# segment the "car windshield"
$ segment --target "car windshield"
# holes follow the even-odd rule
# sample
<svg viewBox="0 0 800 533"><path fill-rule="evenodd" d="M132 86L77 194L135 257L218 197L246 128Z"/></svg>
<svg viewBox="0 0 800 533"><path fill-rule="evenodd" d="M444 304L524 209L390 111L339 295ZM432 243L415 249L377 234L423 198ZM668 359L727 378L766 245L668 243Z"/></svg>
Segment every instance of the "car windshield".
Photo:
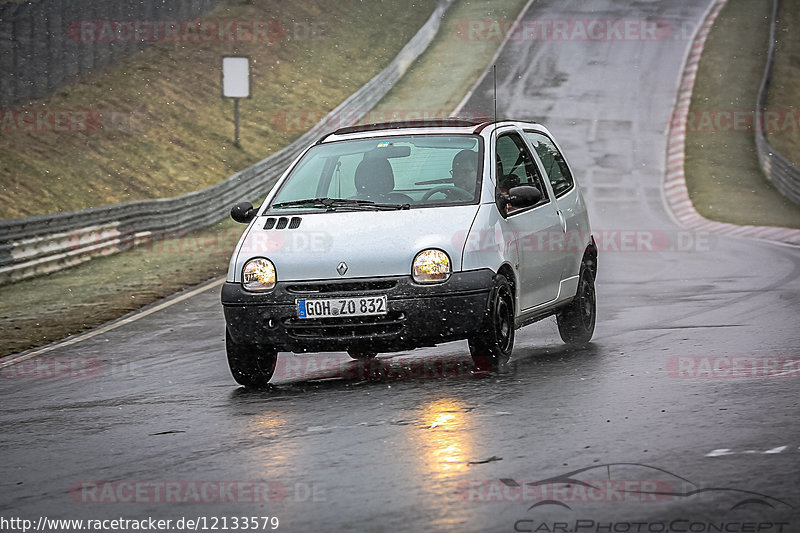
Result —
<svg viewBox="0 0 800 533"><path fill-rule="evenodd" d="M479 136L465 135L410 135L334 142L316 145L304 156L285 181L271 203L270 208L277 211L320 209L331 211L341 210L404 209L429 206L460 205L477 202L480 190L481 144Z"/></svg>

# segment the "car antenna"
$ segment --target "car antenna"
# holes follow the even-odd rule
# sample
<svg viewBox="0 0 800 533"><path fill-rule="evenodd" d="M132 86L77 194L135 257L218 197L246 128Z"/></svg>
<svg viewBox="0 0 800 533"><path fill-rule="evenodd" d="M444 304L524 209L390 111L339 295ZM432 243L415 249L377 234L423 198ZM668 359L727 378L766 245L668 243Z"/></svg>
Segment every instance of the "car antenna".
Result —
<svg viewBox="0 0 800 533"><path fill-rule="evenodd" d="M496 63L492 65L493 81L493 103L494 107L493 128L492 134L495 138L495 154L496 152L497 140L496 136L497 122L497 97L496 74ZM499 183L500 176L496 176L497 183ZM496 162L494 165L495 169L497 168ZM493 159L495 157L489 156Z"/></svg>
<svg viewBox="0 0 800 533"><path fill-rule="evenodd" d="M496 74L496 64L493 64L492 68L493 76L493 110L494 108L493 114L493 118L494 128L496 131L497 117L497 97Z"/></svg>
<svg viewBox="0 0 800 533"><path fill-rule="evenodd" d="M496 124L497 118L497 97L496 74L496 63L493 66L493 92L494 114L494 120Z"/></svg>

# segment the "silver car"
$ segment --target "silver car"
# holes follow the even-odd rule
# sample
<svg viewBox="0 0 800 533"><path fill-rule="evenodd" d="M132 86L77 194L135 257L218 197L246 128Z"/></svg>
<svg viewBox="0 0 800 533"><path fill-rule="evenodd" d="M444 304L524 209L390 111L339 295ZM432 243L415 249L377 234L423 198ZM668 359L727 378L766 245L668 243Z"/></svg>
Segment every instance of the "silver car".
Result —
<svg viewBox="0 0 800 533"><path fill-rule="evenodd" d="M375 124L342 128L320 139L292 163L258 210L248 203L237 204L230 213L235 220L249 224L233 253L222 295L226 325L227 357L235 381L251 388L266 385L273 375L279 351L305 352L346 351L355 359L371 358L379 353L413 349L466 338L476 367L493 369L507 361L513 350L515 329L555 314L562 339L571 344L587 344L594 332L597 253L582 195L562 151L547 129L536 123L511 121L479 122L448 119L433 121Z"/></svg>

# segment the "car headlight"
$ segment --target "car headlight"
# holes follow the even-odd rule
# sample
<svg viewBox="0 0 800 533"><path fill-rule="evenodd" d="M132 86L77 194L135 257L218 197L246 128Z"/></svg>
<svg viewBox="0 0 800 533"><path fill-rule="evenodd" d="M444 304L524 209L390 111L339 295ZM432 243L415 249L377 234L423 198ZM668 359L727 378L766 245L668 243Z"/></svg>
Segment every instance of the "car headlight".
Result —
<svg viewBox="0 0 800 533"><path fill-rule="evenodd" d="M250 260L244 265L242 273L242 280L243 286L246 290L257 291L268 290L274 288L276 281L276 271L274 265L270 260L263 258L256 258Z"/></svg>
<svg viewBox="0 0 800 533"><path fill-rule="evenodd" d="M449 257L444 251L436 249L430 249L419 252L413 261L412 274L413 280L418 283L433 283L446 281L450 276L452 271Z"/></svg>

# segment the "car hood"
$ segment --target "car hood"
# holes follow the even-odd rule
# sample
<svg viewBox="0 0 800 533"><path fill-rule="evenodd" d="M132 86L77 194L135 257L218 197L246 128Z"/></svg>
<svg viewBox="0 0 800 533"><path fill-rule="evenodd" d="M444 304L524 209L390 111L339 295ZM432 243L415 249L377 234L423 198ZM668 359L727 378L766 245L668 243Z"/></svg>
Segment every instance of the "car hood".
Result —
<svg viewBox="0 0 800 533"><path fill-rule="evenodd" d="M289 281L410 275L413 261L417 253L427 248L437 248L445 251L451 259L455 271L460 270L465 241L478 210L479 205L459 206L388 211L349 211L276 215L268 213L257 218L240 241L232 266L233 281L241 281L241 271L245 262L253 257L266 257L275 263L278 281ZM337 269L343 261L347 268L343 275Z"/></svg>

